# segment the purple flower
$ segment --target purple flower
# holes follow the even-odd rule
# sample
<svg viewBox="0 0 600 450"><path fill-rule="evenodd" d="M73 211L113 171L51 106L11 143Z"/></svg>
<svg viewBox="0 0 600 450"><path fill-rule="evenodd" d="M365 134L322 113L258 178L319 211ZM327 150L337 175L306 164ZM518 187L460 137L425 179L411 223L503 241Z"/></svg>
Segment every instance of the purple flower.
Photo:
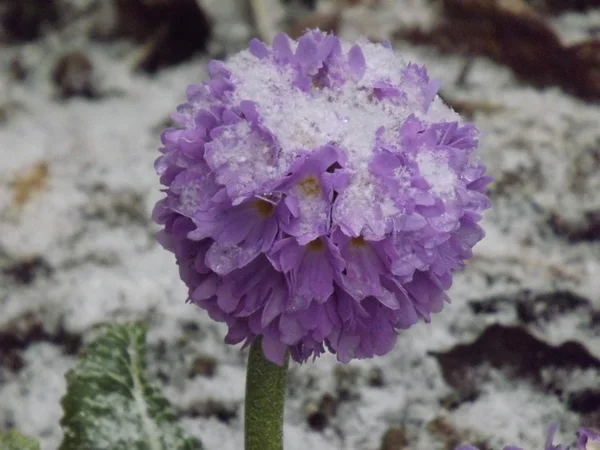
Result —
<svg viewBox="0 0 600 450"><path fill-rule="evenodd" d="M470 445L462 445L458 447L454 450L479 450L475 447ZM524 450L520 447L512 446L507 446L503 447L503 450Z"/></svg>
<svg viewBox="0 0 600 450"><path fill-rule="evenodd" d="M287 351L300 363L329 349L341 362L387 354L397 341L397 333L443 309L454 272L462 268L474 245L485 236L478 224L484 210L491 205L484 191L490 180L476 154L477 131L437 98L438 83L429 79L425 68L403 61L388 45L365 42L347 43L330 34L309 30L296 42L284 34L277 35L271 47L252 39L249 49L231 57L226 63L214 61L207 66L210 80L187 88L187 102L172 116L181 126L164 131L156 168L166 196L156 204L153 219L163 226L158 242L175 254L180 273L189 290L189 300L207 311L212 319L228 324L227 344L248 343L261 335L264 353L270 360L281 364Z"/></svg>
<svg viewBox="0 0 600 450"><path fill-rule="evenodd" d="M545 444L544 450L569 450L570 447L565 445L556 444L556 445L552 442L554 442L554 436L558 428L558 424L552 424L549 428L546 441Z"/></svg>
<svg viewBox="0 0 600 450"><path fill-rule="evenodd" d="M600 432L597 432L583 428L581 428L578 433L577 446L577 450L600 450Z"/></svg>
<svg viewBox="0 0 600 450"><path fill-rule="evenodd" d="M589 430L581 427L577 434L577 450L600 450L600 433ZM554 444L554 436L557 430L557 424L552 424L549 428L544 448L544 450L568 450L572 448L568 445ZM478 450L476 447L469 445L461 445L454 450ZM507 446L502 449L505 450L523 450L521 447Z"/></svg>

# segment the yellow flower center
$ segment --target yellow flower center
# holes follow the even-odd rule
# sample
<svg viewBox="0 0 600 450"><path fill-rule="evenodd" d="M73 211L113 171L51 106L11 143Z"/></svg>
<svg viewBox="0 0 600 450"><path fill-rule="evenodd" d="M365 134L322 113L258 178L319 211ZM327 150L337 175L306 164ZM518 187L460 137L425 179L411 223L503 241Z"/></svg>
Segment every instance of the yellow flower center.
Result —
<svg viewBox="0 0 600 450"><path fill-rule="evenodd" d="M324 244L322 240L323 239L317 238L307 244L307 248L312 251L318 251L323 249L324 248Z"/></svg>
<svg viewBox="0 0 600 450"><path fill-rule="evenodd" d="M259 214L260 217L263 218L269 217L273 213L274 207L274 205L266 200L259 199L254 201L253 205Z"/></svg>
<svg viewBox="0 0 600 450"><path fill-rule="evenodd" d="M320 194L321 190L320 186L317 180L314 176L308 176L299 182L299 186L303 193L307 196L316 196Z"/></svg>
<svg viewBox="0 0 600 450"><path fill-rule="evenodd" d="M368 245L362 236L358 236L360 237L351 238L350 243L351 246L354 247L365 247Z"/></svg>

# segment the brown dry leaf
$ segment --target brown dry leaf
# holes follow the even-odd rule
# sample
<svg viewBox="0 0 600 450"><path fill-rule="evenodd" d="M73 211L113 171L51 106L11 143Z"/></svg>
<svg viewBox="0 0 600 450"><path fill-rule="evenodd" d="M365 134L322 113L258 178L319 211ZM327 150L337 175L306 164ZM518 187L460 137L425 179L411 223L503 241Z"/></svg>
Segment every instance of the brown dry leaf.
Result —
<svg viewBox="0 0 600 450"><path fill-rule="evenodd" d="M584 427L594 429L600 429L600 409L593 411L593 412L581 415L581 426Z"/></svg>
<svg viewBox="0 0 600 450"><path fill-rule="evenodd" d="M13 205L19 208L23 207L30 199L46 187L49 173L49 168L47 163L43 161L33 166L14 178L11 183L11 186L13 190Z"/></svg>
<svg viewBox="0 0 600 450"><path fill-rule="evenodd" d="M600 375L600 360L594 356L579 342L569 341L555 347L531 335L526 329L516 326L507 326L496 324L489 326L473 343L458 345L446 352L431 352L440 365L444 379L457 390L463 399L472 399L477 397L482 384L486 379L491 368L500 370L511 378L519 378L532 381L541 386L543 370L550 368L567 370L580 369L593 369Z"/></svg>
<svg viewBox="0 0 600 450"><path fill-rule="evenodd" d="M472 432L468 430L459 430L450 422L445 417L438 416L427 423L426 428L428 432L443 442L445 448L449 450L454 450L459 445L463 443L469 442L476 445L476 447L482 450L488 450L489 448L483 439L477 436Z"/></svg>
<svg viewBox="0 0 600 450"><path fill-rule="evenodd" d="M373 6L377 5L380 1L381 0L345 0L345 3L350 6L363 5L369 6Z"/></svg>
<svg viewBox="0 0 600 450"><path fill-rule="evenodd" d="M227 424L238 417L239 404L231 401L227 402L211 398L206 398L193 401L191 404L181 411L181 414L193 418L201 417L206 418L214 418L221 422Z"/></svg>
<svg viewBox="0 0 600 450"><path fill-rule="evenodd" d="M208 378L212 378L215 374L218 362L214 356L210 355L200 355L193 361L192 366L188 372L189 378L193 378L197 376L203 376Z"/></svg>
<svg viewBox="0 0 600 450"><path fill-rule="evenodd" d="M138 62L137 68L147 72L154 72L160 68L181 62L185 60L198 51L205 51L211 35L212 28L210 20L206 14L200 7L200 3L195 0L114 0L117 14L116 34L122 34L128 36L145 45L142 52L143 56Z"/></svg>
<svg viewBox="0 0 600 450"><path fill-rule="evenodd" d="M85 53L80 51L72 51L64 54L56 60L52 73L52 80L60 98L65 99L75 96L79 96L91 99L99 96L93 80L93 66L91 61Z"/></svg>
<svg viewBox="0 0 600 450"><path fill-rule="evenodd" d="M32 255L16 260L12 260L7 264L2 264L0 267L0 273L10 277L19 284L26 285L31 283L41 274L48 276L53 273L53 269L47 261L42 257L38 255Z"/></svg>
<svg viewBox="0 0 600 450"><path fill-rule="evenodd" d="M559 236L565 237L568 241L573 243L597 241L600 240L600 210L593 210L582 213L580 218L574 219L563 217L560 214L554 213L550 215L549 223L553 231Z"/></svg>
<svg viewBox="0 0 600 450"><path fill-rule="evenodd" d="M556 85L561 86L564 90L588 101L600 101L600 42L593 40L587 41L571 46L564 46L555 32L541 14L522 0L443 0L442 16L437 24L432 30L426 31L415 29L405 32L397 33L397 37L409 40L414 43L434 45L442 51L484 55L510 67L520 78L538 87Z"/></svg>
<svg viewBox="0 0 600 450"><path fill-rule="evenodd" d="M17 372L25 365L22 356L23 351L29 346L39 342L48 342L61 347L64 353L69 355L73 355L77 354L82 344L82 337L66 330L62 324L51 330L45 328L40 315L29 312L15 318L8 323L0 328L0 367L6 367L10 370Z"/></svg>
<svg viewBox="0 0 600 450"><path fill-rule="evenodd" d="M403 428L398 426L389 427L383 436L381 445L380 450L405 450L408 446L409 443L407 439L405 432Z"/></svg>
<svg viewBox="0 0 600 450"><path fill-rule="evenodd" d="M16 1L0 0L0 42L8 42L10 43L31 41L38 38L42 33L44 27L53 26L59 21L59 12L58 3L54 0L42 0Z"/></svg>
<svg viewBox="0 0 600 450"><path fill-rule="evenodd" d="M600 6L600 0L527 0L530 5L543 12L555 14L567 11L584 11L588 9Z"/></svg>
<svg viewBox="0 0 600 450"><path fill-rule="evenodd" d="M322 431L329 426L332 418L336 416L338 407L340 402L339 398L326 392L321 398L318 404L312 401L305 406L306 419L309 426L312 430L318 431Z"/></svg>
<svg viewBox="0 0 600 450"><path fill-rule="evenodd" d="M575 94L583 98L588 98L598 101L600 100L600 40L589 40L571 46L566 49L570 66L565 67L565 71L571 82Z"/></svg>
<svg viewBox="0 0 600 450"><path fill-rule="evenodd" d="M520 322L524 324L543 324L571 314L583 314L587 317L591 317L594 311L590 300L571 291L564 290L535 293L528 289L524 289L509 295L498 295L468 302L471 311L477 315L492 315L504 312L515 313Z"/></svg>

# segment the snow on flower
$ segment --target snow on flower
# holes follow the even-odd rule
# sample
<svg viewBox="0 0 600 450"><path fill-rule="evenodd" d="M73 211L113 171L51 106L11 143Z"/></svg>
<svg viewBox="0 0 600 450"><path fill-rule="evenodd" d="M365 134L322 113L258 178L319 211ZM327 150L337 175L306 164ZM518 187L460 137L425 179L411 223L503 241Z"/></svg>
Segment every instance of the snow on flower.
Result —
<svg viewBox="0 0 600 450"><path fill-rule="evenodd" d="M287 350L299 362L329 350L342 362L385 354L393 348L398 332L443 309L454 271L462 268L474 245L485 236L478 223L490 203L484 191L490 180L475 153L478 131L444 104L436 94L439 84L429 79L425 68L404 61L386 44L376 44L363 40L351 44L318 30L306 32L297 42L280 33L270 47L257 40L225 63L213 60L208 67L210 80L187 88L187 100L172 117L181 125L163 132L161 154L155 165L166 195L154 209L154 220L163 226L158 241L176 255L181 277L189 289L189 299L229 327L226 343L249 342L261 335L264 353L272 362L281 363Z"/></svg>

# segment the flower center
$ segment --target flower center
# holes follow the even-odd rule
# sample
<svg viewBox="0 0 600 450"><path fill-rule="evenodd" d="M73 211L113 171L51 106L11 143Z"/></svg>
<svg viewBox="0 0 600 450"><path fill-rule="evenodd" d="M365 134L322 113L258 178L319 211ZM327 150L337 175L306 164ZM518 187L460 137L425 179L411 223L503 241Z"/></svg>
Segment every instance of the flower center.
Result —
<svg viewBox="0 0 600 450"><path fill-rule="evenodd" d="M308 197L312 196L316 196L320 194L321 190L320 186L317 180L314 176L308 176L302 180L298 183L303 193Z"/></svg>
<svg viewBox="0 0 600 450"><path fill-rule="evenodd" d="M256 209L259 214L260 218L265 218L271 216L273 212L275 205L267 201L260 199L259 200L255 200L253 203L254 208Z"/></svg>
<svg viewBox="0 0 600 450"><path fill-rule="evenodd" d="M350 243L351 246L354 247L365 247L368 245L362 236L358 236L360 237L351 238Z"/></svg>
<svg viewBox="0 0 600 450"><path fill-rule="evenodd" d="M324 244L322 240L323 239L318 238L309 242L307 245L308 250L315 251L319 251L323 249L324 248Z"/></svg>

